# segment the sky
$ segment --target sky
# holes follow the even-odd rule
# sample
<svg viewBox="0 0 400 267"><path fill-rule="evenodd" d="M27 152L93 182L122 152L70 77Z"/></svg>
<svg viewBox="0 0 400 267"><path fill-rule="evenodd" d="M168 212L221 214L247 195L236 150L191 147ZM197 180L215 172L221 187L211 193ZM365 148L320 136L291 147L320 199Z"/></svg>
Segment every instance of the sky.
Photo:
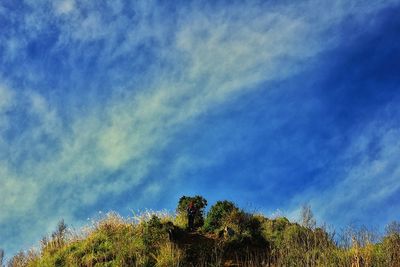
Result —
<svg viewBox="0 0 400 267"><path fill-rule="evenodd" d="M133 211L148 209L173 211L182 195L202 195L212 204L219 200L231 200L244 209L263 213L269 217L279 213L295 220L301 205L310 205L319 223L326 223L336 228L354 224L382 229L389 221L400 220L400 71L400 2L395 0L223 1L144 1L104 0L94 1L6 0L0 2L0 246L10 255L38 244L41 238L55 229L58 221L63 218L68 225L78 228L100 212L116 211L124 216L131 216Z"/></svg>

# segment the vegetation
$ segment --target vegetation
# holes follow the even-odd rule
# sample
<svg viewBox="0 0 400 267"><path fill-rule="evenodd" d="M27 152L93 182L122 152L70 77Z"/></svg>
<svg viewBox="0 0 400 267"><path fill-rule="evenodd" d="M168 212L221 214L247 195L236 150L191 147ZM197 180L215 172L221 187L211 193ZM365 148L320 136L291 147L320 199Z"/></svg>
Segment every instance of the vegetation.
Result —
<svg viewBox="0 0 400 267"><path fill-rule="evenodd" d="M224 200L226 201L217 201L217 203L211 207L209 213L208 211L207 217L205 221L204 230L210 232L215 231L228 222L229 218L230 217L235 213L233 212L237 213L239 210L235 205L233 202L228 201Z"/></svg>
<svg viewBox="0 0 400 267"><path fill-rule="evenodd" d="M212 206L204 219L204 209L208 202L202 196L190 197L183 196L179 201L175 217L166 213L148 212L132 218L123 218L115 213L110 213L94 221L92 225L83 229L79 232L72 232L62 220L53 234L42 239L40 249L17 253L8 263L9 267L32 266L85 266L89 267L100 266L231 266L389 266L393 267L400 266L400 224L395 222L388 225L385 235L381 238L366 229L348 229L338 236L317 225L309 206L303 207L299 223L290 222L286 217L280 217L271 219L259 214L247 213L230 201L219 201ZM185 221L186 206L192 201L196 203L198 211L196 224L198 228L193 232L187 231Z"/></svg>
<svg viewBox="0 0 400 267"><path fill-rule="evenodd" d="M187 209L190 203L192 202L198 211L194 218L194 225L195 227L199 227L203 226L204 222L204 210L207 205L207 200L201 196L190 197L186 196L182 196L179 200L178 205L176 210L177 216L176 220L176 224L182 227L182 228L186 228L188 227L187 216Z"/></svg>

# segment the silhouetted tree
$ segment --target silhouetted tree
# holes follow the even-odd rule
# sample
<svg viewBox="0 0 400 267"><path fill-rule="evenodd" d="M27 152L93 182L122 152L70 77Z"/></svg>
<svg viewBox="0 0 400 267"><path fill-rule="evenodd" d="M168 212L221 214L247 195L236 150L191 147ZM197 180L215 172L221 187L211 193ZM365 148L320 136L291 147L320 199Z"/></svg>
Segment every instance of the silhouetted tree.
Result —
<svg viewBox="0 0 400 267"><path fill-rule="evenodd" d="M177 210L178 215L182 216L186 216L188 206L192 201L195 206L197 211L194 217L194 227L199 227L203 226L204 222L204 210L207 205L207 201L204 197L197 195L193 197L186 196L182 196L179 200Z"/></svg>

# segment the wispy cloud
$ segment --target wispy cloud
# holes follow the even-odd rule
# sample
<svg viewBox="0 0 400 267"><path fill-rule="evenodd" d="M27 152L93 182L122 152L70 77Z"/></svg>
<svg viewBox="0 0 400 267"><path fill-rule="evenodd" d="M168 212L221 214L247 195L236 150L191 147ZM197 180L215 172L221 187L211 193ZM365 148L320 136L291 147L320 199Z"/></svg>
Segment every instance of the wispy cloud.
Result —
<svg viewBox="0 0 400 267"><path fill-rule="evenodd" d="M392 217L388 215L398 213L398 207L391 205L390 200L400 189L399 179L400 171L397 161L400 155L400 143L398 139L400 131L397 118L398 111L393 103L384 108L367 124L352 132L352 140L349 142L350 146L344 148L334 164L335 169L331 168L319 175L318 179L330 179L329 185L323 188L319 187L310 187L294 198L294 205L297 206L301 203L309 203L315 210L321 222L327 222L342 226L355 223L360 224L370 223L375 225L382 226L382 218ZM378 206L386 208L380 211L380 216L373 216Z"/></svg>
<svg viewBox="0 0 400 267"><path fill-rule="evenodd" d="M55 3L54 6L56 13L61 14L67 14L73 11L75 7L75 1L73 0L66 0L64 1L60 1Z"/></svg>

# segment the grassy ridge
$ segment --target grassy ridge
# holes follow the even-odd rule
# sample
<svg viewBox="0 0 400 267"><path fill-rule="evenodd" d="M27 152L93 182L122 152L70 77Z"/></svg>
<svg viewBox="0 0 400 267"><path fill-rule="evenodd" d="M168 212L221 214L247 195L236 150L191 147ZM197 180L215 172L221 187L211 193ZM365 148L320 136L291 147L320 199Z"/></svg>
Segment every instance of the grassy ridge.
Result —
<svg viewBox="0 0 400 267"><path fill-rule="evenodd" d="M400 266L400 227L398 223L393 223L388 227L386 235L380 238L365 230L347 231L341 237L340 241L323 228L316 227L310 209L303 209L301 224L291 222L283 217L272 219L267 218L262 215L244 212L229 201L219 201L212 207L200 227L194 232L187 231L184 209L178 206L177 214L173 216L165 213L146 213L134 218L123 218L115 213L109 213L95 221L92 225L77 232L70 231L62 221L51 236L42 239L40 251L22 252L14 256L7 265L11 266L167 266L312 266Z"/></svg>

